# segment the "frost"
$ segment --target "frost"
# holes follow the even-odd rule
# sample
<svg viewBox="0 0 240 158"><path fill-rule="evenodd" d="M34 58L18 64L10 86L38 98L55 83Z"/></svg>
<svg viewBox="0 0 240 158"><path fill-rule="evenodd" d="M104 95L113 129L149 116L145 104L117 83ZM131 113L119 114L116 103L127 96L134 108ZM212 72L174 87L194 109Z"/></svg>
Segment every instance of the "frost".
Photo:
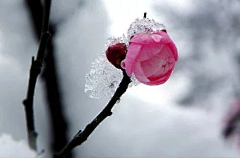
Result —
<svg viewBox="0 0 240 158"><path fill-rule="evenodd" d="M133 36L141 33L151 33L155 32L159 30L163 30L167 28L163 25L164 24L159 23L152 19L144 18L142 19L137 19L132 23L131 24L127 34L128 35L128 39L129 39Z"/></svg>
<svg viewBox="0 0 240 158"><path fill-rule="evenodd" d="M107 59L104 50L94 62L92 62L90 72L86 74L85 78L86 82L85 87L85 93L90 92L89 97L97 99L103 96L112 96L116 90L122 78L122 71L118 69L115 68ZM136 19L130 26L127 33L127 37L125 37L124 33L122 37L111 37L107 40L106 45L106 49L111 45L113 45L119 43L125 43L127 47L129 45L129 41L132 36L142 33L151 33L156 31L165 29L165 26L162 24L154 21L147 18L142 18L144 19ZM131 78L132 81L129 87L133 86L137 86L139 83L134 76L133 74Z"/></svg>
<svg viewBox="0 0 240 158"><path fill-rule="evenodd" d="M105 43L106 51L108 47L115 44L120 43L125 43L128 47L128 40L125 36L124 33L122 37L112 37L108 38L106 44Z"/></svg>
<svg viewBox="0 0 240 158"><path fill-rule="evenodd" d="M122 72L120 69L116 69L107 59L104 50L104 52L100 54L98 58L91 64L91 69L89 73L87 73L85 77L86 81L85 88L85 92L91 91L89 97L97 99L103 96L109 96L111 97L113 95L122 79ZM125 42L127 42L126 38L123 34L123 37L120 37L116 38L112 37L108 39L106 45L106 49L111 45L118 43L123 43L128 44ZM132 82L129 86L130 87L134 85L138 85L139 83L135 78L134 76L131 78Z"/></svg>
<svg viewBox="0 0 240 158"><path fill-rule="evenodd" d="M105 54L106 53L102 53L91 65L91 69L90 72L86 75L85 80L86 78L85 91L86 92L90 91L90 95L88 95L92 98L96 98L97 99L103 96L110 95L112 95L120 82L122 77L121 70L117 69L106 59Z"/></svg>

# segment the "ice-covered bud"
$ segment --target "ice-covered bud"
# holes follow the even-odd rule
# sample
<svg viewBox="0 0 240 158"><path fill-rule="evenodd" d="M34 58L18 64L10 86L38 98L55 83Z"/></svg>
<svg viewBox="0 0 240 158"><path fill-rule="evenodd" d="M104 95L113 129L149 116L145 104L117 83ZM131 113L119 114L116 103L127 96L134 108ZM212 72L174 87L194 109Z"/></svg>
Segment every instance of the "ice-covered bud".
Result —
<svg viewBox="0 0 240 158"><path fill-rule="evenodd" d="M174 68L175 63L178 59L178 54L177 49L175 45L171 39L165 31L158 31L151 33L141 33L136 35L131 38L126 57L122 62L121 65L126 71L129 77L134 74L137 80L142 83L149 85L157 85L165 83L169 78Z"/></svg>
<svg viewBox="0 0 240 158"><path fill-rule="evenodd" d="M113 64L115 67L120 69L121 68L120 64L121 66L121 62L124 58L125 59L126 54L127 50L127 48L125 44L123 43L116 43L118 44L110 45L106 51L106 55L109 62Z"/></svg>

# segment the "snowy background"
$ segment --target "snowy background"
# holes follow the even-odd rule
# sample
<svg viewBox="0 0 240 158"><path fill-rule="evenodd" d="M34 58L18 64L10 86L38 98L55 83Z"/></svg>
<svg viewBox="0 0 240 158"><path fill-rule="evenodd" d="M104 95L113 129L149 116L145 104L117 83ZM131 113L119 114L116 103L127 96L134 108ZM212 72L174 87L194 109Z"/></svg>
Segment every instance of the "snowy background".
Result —
<svg viewBox="0 0 240 158"><path fill-rule="evenodd" d="M113 115L104 121L81 147L76 148L74 152L76 157L93 158L106 158L114 157L118 158L171 157L240 157L240 151L235 142L228 142L222 137L223 121L232 102L240 97L240 44L240 17L240 2L236 0L228 1L213 0L205 1L182 0L69 0L52 0L51 21L58 27L54 40L57 56L57 66L63 92L64 110L68 120L69 126L68 134L70 138L95 117L108 101L109 97L104 97L97 100L89 98L88 94L84 93L85 75L90 69L91 62L103 51L106 39L111 36L120 36L126 32L131 22L142 17L144 12L148 13L148 17L163 23L167 27L168 33L178 47L179 55L179 61L173 74L168 82L163 85L154 87L142 85L131 88L127 91L113 110ZM29 13L23 0L0 0L0 147L0 157L17 157L34 157L32 152L27 149L26 142L25 116L22 102L26 94L29 69L31 56L36 55L37 45L29 18ZM44 157L50 157L50 134L48 110L45 106L46 102L41 78L39 78L36 89L34 106L35 110L36 128L39 135L38 140L39 153L44 148Z"/></svg>

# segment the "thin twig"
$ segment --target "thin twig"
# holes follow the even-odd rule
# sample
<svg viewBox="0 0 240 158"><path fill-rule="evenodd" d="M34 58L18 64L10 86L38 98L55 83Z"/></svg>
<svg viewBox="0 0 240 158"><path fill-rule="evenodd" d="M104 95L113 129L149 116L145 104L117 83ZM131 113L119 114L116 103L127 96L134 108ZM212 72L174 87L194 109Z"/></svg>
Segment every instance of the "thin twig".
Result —
<svg viewBox="0 0 240 158"><path fill-rule="evenodd" d="M60 152L55 155L58 158L62 158L73 149L78 146L79 146L84 142L85 142L90 135L101 122L107 117L112 115L112 113L111 111L115 104L125 92L127 90L128 86L131 81L129 76L126 73L124 69L123 71L123 77L121 82L115 93L104 109L94 118L92 122L87 125L83 131L80 130L74 137Z"/></svg>
<svg viewBox="0 0 240 158"><path fill-rule="evenodd" d="M143 18L146 18L147 16L147 12L144 12L144 14Z"/></svg>
<svg viewBox="0 0 240 158"><path fill-rule="evenodd" d="M37 78L41 71L45 52L48 40L49 39L51 35L48 31L49 20L51 4L51 0L45 0L44 3L43 21L42 26L41 35L38 52L37 51L37 56L36 61L32 56L32 61L30 69L29 76L28 89L26 98L23 102L25 108L25 112L27 125L28 139L29 147L37 151L37 141L36 143L37 137L37 133L35 129L34 115L33 106L34 94Z"/></svg>

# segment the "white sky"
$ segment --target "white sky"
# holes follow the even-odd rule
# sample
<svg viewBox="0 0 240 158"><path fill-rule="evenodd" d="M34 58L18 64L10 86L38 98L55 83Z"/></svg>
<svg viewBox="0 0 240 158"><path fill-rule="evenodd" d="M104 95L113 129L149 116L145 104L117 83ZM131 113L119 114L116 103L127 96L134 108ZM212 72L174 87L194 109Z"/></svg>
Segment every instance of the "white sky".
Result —
<svg viewBox="0 0 240 158"><path fill-rule="evenodd" d="M150 14L151 7L150 9L150 7L151 1L147 1L143 0L142 1L136 0L102 0L102 1L105 5L109 14L108 13L109 16L111 25L110 29L111 31L111 35L117 36L121 36L124 32L125 35L130 25L136 18L140 18L143 16L144 12L148 12Z"/></svg>
<svg viewBox="0 0 240 158"><path fill-rule="evenodd" d="M163 5L168 5L175 7L179 10L184 10L185 12L190 11L192 7L192 3L189 3L192 1L186 0L100 0L103 2L107 9L111 24L110 28L111 32L110 34L116 36L120 36L124 33L126 33L128 29L130 24L137 18L141 18L146 11L148 14L147 16L150 18L157 19L161 19L161 15L157 15L153 9L152 7L154 4ZM163 21L158 21L161 22Z"/></svg>

